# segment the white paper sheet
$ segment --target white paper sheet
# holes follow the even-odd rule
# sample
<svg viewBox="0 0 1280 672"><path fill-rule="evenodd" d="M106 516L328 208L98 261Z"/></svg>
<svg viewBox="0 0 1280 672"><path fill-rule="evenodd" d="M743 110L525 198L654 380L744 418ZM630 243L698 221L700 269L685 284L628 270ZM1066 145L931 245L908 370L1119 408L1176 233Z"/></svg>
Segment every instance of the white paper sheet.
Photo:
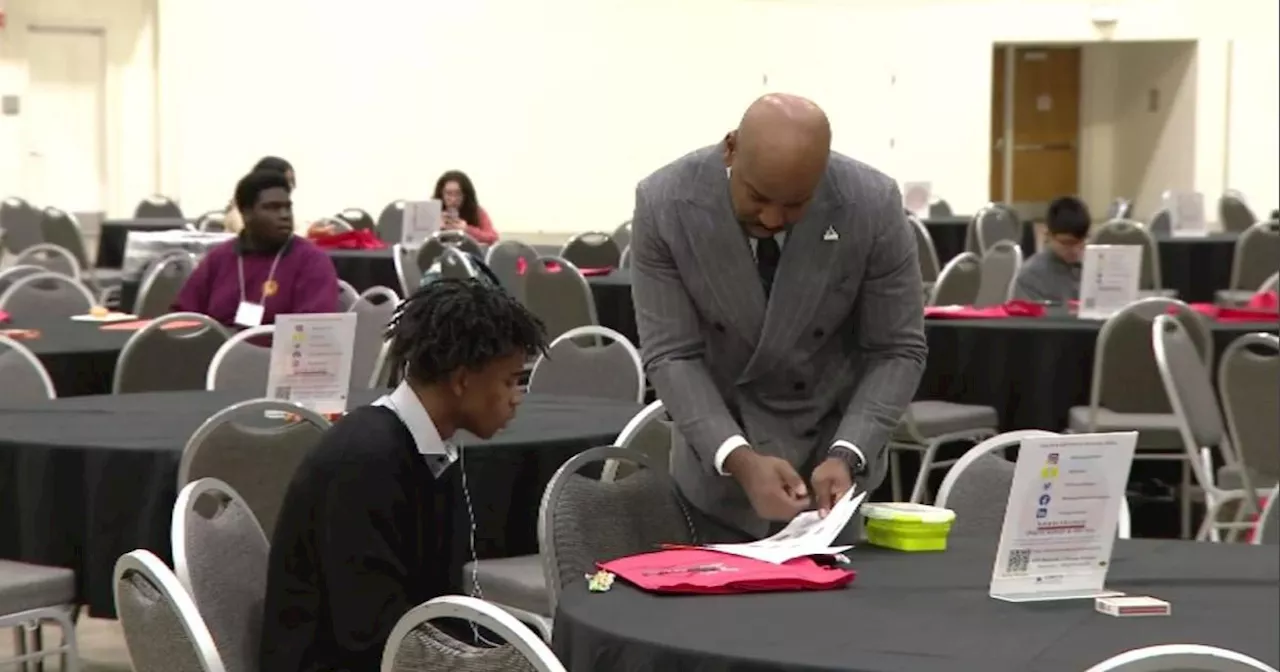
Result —
<svg viewBox="0 0 1280 672"><path fill-rule="evenodd" d="M747 557L775 564L781 564L795 558L817 555L832 555L848 550L852 546L831 546L837 536L849 522L866 496L866 492L854 496L855 488L851 488L833 507L825 518L820 518L816 510L804 512L798 515L779 532L765 539L739 544L715 544L706 546L712 550Z"/></svg>

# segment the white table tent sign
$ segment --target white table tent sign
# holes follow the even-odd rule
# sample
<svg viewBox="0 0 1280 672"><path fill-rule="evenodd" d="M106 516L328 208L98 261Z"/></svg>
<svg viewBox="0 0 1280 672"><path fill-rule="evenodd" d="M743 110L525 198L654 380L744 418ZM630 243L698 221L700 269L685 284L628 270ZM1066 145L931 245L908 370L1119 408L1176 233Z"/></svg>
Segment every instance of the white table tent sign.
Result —
<svg viewBox="0 0 1280 672"><path fill-rule="evenodd" d="M357 318L356 313L278 314L275 323L266 394L268 398L295 403L321 414L339 414L345 411L349 394Z"/></svg>
<svg viewBox="0 0 1280 672"><path fill-rule="evenodd" d="M1175 237L1202 237L1207 235L1208 231L1203 194L1198 192L1168 192L1165 197L1165 207L1169 213L1170 219L1170 232Z"/></svg>
<svg viewBox="0 0 1280 672"><path fill-rule="evenodd" d="M416 248L421 246L432 236L441 229L442 221L442 204L440 200L433 199L425 201L413 201L405 203L402 236L401 243L408 248Z"/></svg>
<svg viewBox="0 0 1280 672"><path fill-rule="evenodd" d="M1078 317L1085 319L1105 319L1138 299L1143 259L1143 247L1134 245L1087 245L1084 254L1080 282L1080 300Z"/></svg>
<svg viewBox="0 0 1280 672"><path fill-rule="evenodd" d="M1105 589L1120 512L1138 436L1137 431L1031 437L1021 442L990 585L990 597L1003 601L1022 602L1093 598L1119 594Z"/></svg>

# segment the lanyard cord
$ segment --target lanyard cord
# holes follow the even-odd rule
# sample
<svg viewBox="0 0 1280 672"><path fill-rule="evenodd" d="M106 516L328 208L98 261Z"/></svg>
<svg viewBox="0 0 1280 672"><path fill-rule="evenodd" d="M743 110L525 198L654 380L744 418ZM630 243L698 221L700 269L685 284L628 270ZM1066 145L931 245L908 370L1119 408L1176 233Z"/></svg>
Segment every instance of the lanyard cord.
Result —
<svg viewBox="0 0 1280 672"><path fill-rule="evenodd" d="M260 304L264 306L268 296L264 288L274 282L274 276L279 262L291 241L286 241L277 253L270 267L268 276L264 286ZM244 267L244 254L237 255L240 302L247 303Z"/></svg>

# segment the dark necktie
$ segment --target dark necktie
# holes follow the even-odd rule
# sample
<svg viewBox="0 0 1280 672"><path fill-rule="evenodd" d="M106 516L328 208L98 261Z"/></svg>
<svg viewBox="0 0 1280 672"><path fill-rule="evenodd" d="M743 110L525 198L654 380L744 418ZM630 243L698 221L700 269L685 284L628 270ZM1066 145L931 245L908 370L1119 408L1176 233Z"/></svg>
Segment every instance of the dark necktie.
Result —
<svg viewBox="0 0 1280 672"><path fill-rule="evenodd" d="M774 237L756 239L756 256L757 268L763 287L766 299L770 296L781 253L780 245Z"/></svg>

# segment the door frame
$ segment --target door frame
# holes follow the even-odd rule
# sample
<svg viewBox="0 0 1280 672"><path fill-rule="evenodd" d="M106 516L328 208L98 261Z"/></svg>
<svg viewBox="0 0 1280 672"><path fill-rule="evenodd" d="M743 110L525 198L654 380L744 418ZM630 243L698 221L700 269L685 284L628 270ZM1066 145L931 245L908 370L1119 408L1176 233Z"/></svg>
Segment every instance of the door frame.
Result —
<svg viewBox="0 0 1280 672"><path fill-rule="evenodd" d="M109 169L110 163L108 159L112 140L109 133L108 106L110 79L108 37L106 27L69 23L36 21L26 24L23 45L23 57L30 62L31 36L35 34L87 35L97 37L99 41L101 70L98 74L99 94L96 111L99 139L97 166L99 189L97 209L102 212L108 212L114 200L114 177ZM23 129L23 143L26 156L32 151L28 144L26 124L24 120ZM66 207L60 204L41 203L40 207ZM31 79L28 65L27 85L29 89Z"/></svg>

